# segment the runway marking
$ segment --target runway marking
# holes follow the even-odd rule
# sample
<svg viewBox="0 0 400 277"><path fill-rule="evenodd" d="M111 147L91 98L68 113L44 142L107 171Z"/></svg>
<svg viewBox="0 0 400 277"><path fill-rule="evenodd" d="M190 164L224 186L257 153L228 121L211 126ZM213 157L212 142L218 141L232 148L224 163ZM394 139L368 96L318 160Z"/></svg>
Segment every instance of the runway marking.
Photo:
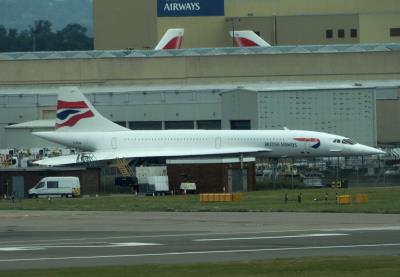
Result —
<svg viewBox="0 0 400 277"><path fill-rule="evenodd" d="M178 237L195 236L221 234L227 234L225 233L189 233L185 234L178 234L154 235L122 236L107 236L103 237L85 238L67 238L63 239L43 240L24 240L12 241L0 242L0 246L1 244L20 243L24 243L45 242L51 242L72 241L88 241L92 240L109 239L125 239L146 238L150 238L171 237Z"/></svg>
<svg viewBox="0 0 400 277"><path fill-rule="evenodd" d="M101 248L120 247L124 247L145 246L150 246L161 245L163 244L153 243L145 243L131 242L127 242L125 243L110 243L95 245L43 245L39 245L20 247L0 247L0 251L30 251L45 250L49 248Z"/></svg>
<svg viewBox="0 0 400 277"><path fill-rule="evenodd" d="M6 252L21 251L31 251L40 250L44 250L44 248L34 247L2 247L4 248L0 248L0 251Z"/></svg>
<svg viewBox="0 0 400 277"><path fill-rule="evenodd" d="M77 245L40 245L37 247L50 248L99 248L118 247L123 247L142 246L150 246L161 245L163 244L155 243L147 243L131 242L127 242L125 243L110 243L94 245L81 245L83 244Z"/></svg>
<svg viewBox="0 0 400 277"><path fill-rule="evenodd" d="M384 226L380 227L370 227L348 228L337 228L315 229L301 229L277 230L260 231L238 232L218 232L212 233L208 232L200 233L169 234L150 235L116 236L97 237L91 238L71 238L48 240L24 240L0 242L0 245L8 244L13 243L23 243L46 242L51 242L74 241L85 241L105 239L124 239L147 238L177 237L203 236L224 235L254 234L284 233L297 232L321 232L328 231L326 232L340 231L344 232L345 231L388 231L392 230L395 231L400 230L400 226Z"/></svg>
<svg viewBox="0 0 400 277"><path fill-rule="evenodd" d="M223 241L244 240L251 240L270 239L274 239L295 238L300 238L317 237L321 237L342 236L347 236L351 234L335 233L322 233L318 234L303 234L297 235L277 236L272 236L252 237L244 237L224 238L204 239L198 239L192 240L197 242L218 241Z"/></svg>
<svg viewBox="0 0 400 277"><path fill-rule="evenodd" d="M326 229L320 231L398 231L400 230L400 226L384 226L380 227L368 227L350 228L344 228Z"/></svg>
<svg viewBox="0 0 400 277"><path fill-rule="evenodd" d="M385 247L396 246L400 246L400 243L389 243L387 244L369 244L349 245L327 246L301 247L272 248L252 249L226 250L200 251L175 252L155 253L132 254L116 255L90 256L59 257L26 258L10 259L6 259L0 260L0 262L12 262L35 261L63 260L88 259L102 259L132 257L144 257L159 256L194 255L210 254L231 253L244 253L265 252L272 251L270 252L286 251L307 250L330 249L364 248Z"/></svg>

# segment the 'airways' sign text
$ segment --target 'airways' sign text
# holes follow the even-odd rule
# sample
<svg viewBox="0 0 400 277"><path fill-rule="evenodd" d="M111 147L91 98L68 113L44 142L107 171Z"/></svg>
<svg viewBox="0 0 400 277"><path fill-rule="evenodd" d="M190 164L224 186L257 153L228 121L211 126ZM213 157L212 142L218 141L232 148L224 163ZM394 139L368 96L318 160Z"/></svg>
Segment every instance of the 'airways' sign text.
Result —
<svg viewBox="0 0 400 277"><path fill-rule="evenodd" d="M157 5L157 12L159 17L170 17L193 16L224 16L224 0L158 0Z"/></svg>
<svg viewBox="0 0 400 277"><path fill-rule="evenodd" d="M199 2L195 2L191 3L165 3L164 10L165 11L198 11L202 8L201 7Z"/></svg>

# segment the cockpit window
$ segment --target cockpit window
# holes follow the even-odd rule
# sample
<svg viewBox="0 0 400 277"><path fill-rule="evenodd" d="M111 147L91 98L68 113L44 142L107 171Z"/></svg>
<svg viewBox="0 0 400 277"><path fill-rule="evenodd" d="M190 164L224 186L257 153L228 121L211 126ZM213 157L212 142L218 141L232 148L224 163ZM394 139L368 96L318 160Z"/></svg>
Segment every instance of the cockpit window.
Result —
<svg viewBox="0 0 400 277"><path fill-rule="evenodd" d="M334 139L333 143L340 143L340 140L338 139Z"/></svg>
<svg viewBox="0 0 400 277"><path fill-rule="evenodd" d="M344 144L354 145L356 143L354 142L350 139L343 139L342 142Z"/></svg>

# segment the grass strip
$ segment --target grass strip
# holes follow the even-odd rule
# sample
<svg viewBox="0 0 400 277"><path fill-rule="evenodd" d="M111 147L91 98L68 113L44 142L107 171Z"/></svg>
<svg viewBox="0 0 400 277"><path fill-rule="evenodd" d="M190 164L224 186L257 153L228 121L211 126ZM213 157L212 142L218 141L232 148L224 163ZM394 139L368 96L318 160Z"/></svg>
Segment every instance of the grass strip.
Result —
<svg viewBox="0 0 400 277"><path fill-rule="evenodd" d="M217 202L205 203L199 202L199 195L153 196L139 197L131 195L107 195L96 197L65 198L39 199L28 199L12 201L8 200L0 200L0 210L58 210L81 211L135 211L206 212L329 212L352 213L385 213L400 214L400 187L391 187L389 188L361 188L339 189L326 188L322 189L280 190L257 191L245 193L241 201L233 202ZM368 203L356 203L353 198L352 204L344 205L337 205L336 200L336 195L348 194L354 196L361 193L368 195ZM300 192L302 196L301 203L297 202ZM288 202L284 202L285 194L288 194Z"/></svg>
<svg viewBox="0 0 400 277"><path fill-rule="evenodd" d="M247 276L293 276L298 277L305 276L310 277L317 276L331 277L362 276L400 276L400 257L396 256L380 257L369 256L367 257L320 257L288 259L280 259L263 261L245 262L217 263L178 265L143 265L123 266L101 267L73 268L13 271L0 271L0 276L4 276L11 277L15 276L22 277L27 276L31 277L38 276L42 277L51 276L72 276L76 277L83 276L87 277L94 276L111 276L115 277L122 276L172 276L176 277L183 276Z"/></svg>

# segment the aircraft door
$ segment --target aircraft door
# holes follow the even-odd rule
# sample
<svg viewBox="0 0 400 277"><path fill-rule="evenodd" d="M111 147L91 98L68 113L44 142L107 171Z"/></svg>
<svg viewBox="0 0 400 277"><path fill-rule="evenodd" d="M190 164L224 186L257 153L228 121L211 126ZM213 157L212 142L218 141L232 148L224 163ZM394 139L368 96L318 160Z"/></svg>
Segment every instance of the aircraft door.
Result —
<svg viewBox="0 0 400 277"><path fill-rule="evenodd" d="M221 137L216 137L215 140L215 147L216 149L220 149L221 147Z"/></svg>
<svg viewBox="0 0 400 277"><path fill-rule="evenodd" d="M12 179L12 194L14 195L15 199L23 199L24 197L24 177L22 176L13 176Z"/></svg>
<svg viewBox="0 0 400 277"><path fill-rule="evenodd" d="M118 145L117 147L117 138L116 137L112 137L111 141L111 145L112 149L117 149Z"/></svg>
<svg viewBox="0 0 400 277"><path fill-rule="evenodd" d="M320 147L321 143L319 138L306 138L304 142L304 154L309 155L315 153L316 150Z"/></svg>
<svg viewBox="0 0 400 277"><path fill-rule="evenodd" d="M306 138L295 138L296 141L298 141L299 150L301 155L310 155L311 143L310 139Z"/></svg>
<svg viewBox="0 0 400 277"><path fill-rule="evenodd" d="M304 143L304 153L305 155L309 155L310 153L311 146L311 142L308 140L307 139Z"/></svg>

